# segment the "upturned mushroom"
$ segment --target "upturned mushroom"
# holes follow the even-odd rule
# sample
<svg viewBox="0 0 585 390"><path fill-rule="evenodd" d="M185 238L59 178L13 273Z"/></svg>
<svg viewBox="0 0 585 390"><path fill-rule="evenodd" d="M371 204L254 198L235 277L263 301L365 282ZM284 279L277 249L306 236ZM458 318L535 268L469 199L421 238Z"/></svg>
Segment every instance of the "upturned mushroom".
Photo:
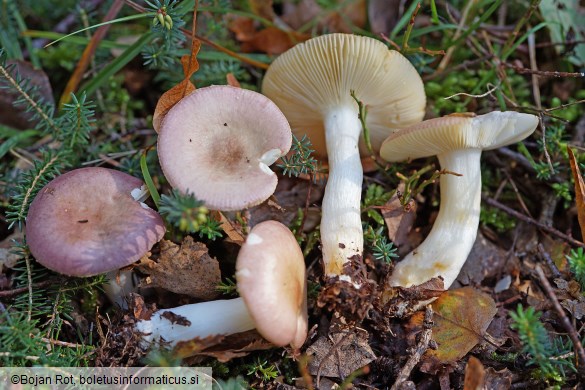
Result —
<svg viewBox="0 0 585 390"><path fill-rule="evenodd" d="M268 167L289 151L292 141L292 134L287 120L275 104L263 95L249 90L227 86L211 86L196 90L176 104L166 115L159 130L158 147L159 160L165 176L171 185L184 193L191 193L209 208L220 210L239 210L259 204L274 193L277 183L277 175Z"/></svg>
<svg viewBox="0 0 585 390"><path fill-rule="evenodd" d="M435 277L442 277L445 289L449 287L455 280L467 258L475 241L479 223L481 192L480 156L483 150L490 150L521 141L533 133L538 123L538 118L534 115L512 112L494 112L474 117L456 115L428 120L397 132L384 141L380 150L381 157L390 162L401 161L437 155L441 168L461 175L443 174L440 179L440 209L430 233L420 245L397 264L389 280L389 285L407 287L418 285Z"/></svg>
<svg viewBox="0 0 585 390"><path fill-rule="evenodd" d="M264 338L277 346L291 345L295 350L301 347L307 337L307 313L305 264L302 252L294 236L287 227L276 221L266 221L254 226L237 256L236 276L240 298L228 300L219 300L187 305L169 309L162 309L152 314L150 319L137 322L136 329L144 335L142 340L158 342L162 339L170 346L175 346L178 342L215 335L226 335L242 332L256 328Z"/></svg>
<svg viewBox="0 0 585 390"><path fill-rule="evenodd" d="M403 56L375 39L347 34L331 34L318 37L297 45L277 58L270 66L264 78L262 92L276 103L288 119L295 134L300 137L308 135L317 156L323 158L328 156L329 174L322 204L321 237L325 274L329 276L341 275L345 264L356 256L361 256L363 249L363 237L360 209L363 174L359 153L368 153L364 143L361 139L362 127L357 103L351 96L352 92L367 108L367 125L370 132L371 144L376 152L384 139L395 130L421 121L424 115L426 99L422 81L412 64Z"/></svg>
<svg viewBox="0 0 585 390"><path fill-rule="evenodd" d="M90 167L73 170L57 177L40 190L30 206L26 222L26 240L32 254L39 263L56 272L69 276L86 277L117 270L131 264L139 259L150 250L152 246L162 238L165 232L165 226L159 214L137 199L144 191L142 181L125 173L106 168Z"/></svg>

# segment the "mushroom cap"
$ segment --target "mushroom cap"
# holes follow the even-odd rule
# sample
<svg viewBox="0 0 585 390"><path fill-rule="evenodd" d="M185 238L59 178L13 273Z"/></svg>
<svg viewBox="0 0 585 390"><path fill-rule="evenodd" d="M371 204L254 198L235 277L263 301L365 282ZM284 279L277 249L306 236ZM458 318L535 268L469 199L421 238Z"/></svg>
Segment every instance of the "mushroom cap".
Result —
<svg viewBox="0 0 585 390"><path fill-rule="evenodd" d="M432 156L458 149L473 148L486 150L493 149L521 141L533 132L538 124L538 116L510 111L506 112L495 111L484 115L476 116L470 116L454 115L431 119L406 128L389 136L384 142L380 150L381 157L388 161L393 162Z"/></svg>
<svg viewBox="0 0 585 390"><path fill-rule="evenodd" d="M295 46L277 58L270 66L263 80L262 92L274 101L285 114L295 134L300 137L306 134L310 140L317 156L324 159L327 155L323 118L327 112L342 105L350 105L357 110L357 104L349 93L354 90L357 98L367 106L367 125L370 132L372 147L377 151L384 139L394 131L421 121L425 113L426 96L421 78L410 62L397 51L389 50L385 44L372 38L347 34L336 33L317 37ZM368 154L367 149L361 139L359 151L363 154Z"/></svg>
<svg viewBox="0 0 585 390"><path fill-rule="evenodd" d="M267 167L289 151L292 141L291 129L284 115L272 101L257 92L228 86L211 86L196 90L184 98L167 113L159 130L158 145L159 160L165 176L171 185L184 193L191 193L209 208L221 210L238 210L261 203L274 193L277 183L277 175Z"/></svg>
<svg viewBox="0 0 585 390"><path fill-rule="evenodd" d="M131 191L144 185L141 180L122 172L104 168L91 167L74 170L57 177L40 190L30 206L26 226L26 239L31 252L39 263L52 270L70 276L86 277L119 269L136 261L152 248L165 234L165 226L159 214L133 198Z"/></svg>
<svg viewBox="0 0 585 390"><path fill-rule="evenodd" d="M295 348L300 348L306 339L308 330L307 309L307 284L306 280L304 256L294 236L286 226L277 221L265 221L254 226L240 250L237 258L236 269L236 275L238 290L246 305L259 333L269 341L278 346L291 345Z"/></svg>

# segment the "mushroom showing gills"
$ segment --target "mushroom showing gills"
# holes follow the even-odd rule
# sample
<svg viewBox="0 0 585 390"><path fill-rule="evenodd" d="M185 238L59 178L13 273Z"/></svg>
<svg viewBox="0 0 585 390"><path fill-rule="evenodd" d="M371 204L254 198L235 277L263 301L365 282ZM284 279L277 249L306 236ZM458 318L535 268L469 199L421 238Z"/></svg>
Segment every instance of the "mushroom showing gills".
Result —
<svg viewBox="0 0 585 390"><path fill-rule="evenodd" d="M376 152L383 140L395 130L422 121L426 101L422 80L410 62L398 52L391 50L375 39L347 34L332 34L321 36L297 45L277 58L270 66L263 81L262 92L274 101L287 117L295 134L301 137L306 134L311 141L317 157L328 157L329 175L322 204L321 237L325 273L329 276L341 275L345 263L355 256L361 256L363 249L363 236L360 211L363 174L359 153L369 154L360 139L362 128L357 104L351 95L352 90L356 97L367 106L367 123L373 148Z"/></svg>
<svg viewBox="0 0 585 390"><path fill-rule="evenodd" d="M532 115L513 112L493 112L479 116L450 116L428 120L400 131L392 135L383 143L380 151L381 157L388 161L400 161L437 155L441 168L462 175L458 176L447 174L440 177L440 210L430 233L420 246L398 263L389 279L389 284L393 286L411 287L440 276L443 278L445 288L449 288L458 275L470 252L475 240L479 224L481 189L480 157L482 150L494 149L523 140L534 131L538 123L538 118Z"/></svg>
<svg viewBox="0 0 585 390"><path fill-rule="evenodd" d="M158 147L159 160L165 176L171 185L184 193L191 193L209 208L219 210L238 210L259 204L274 193L277 183L276 174L268 167L289 151L292 141L291 129L283 114L274 103L261 94L248 90L227 86L213 86L198 89L175 105L166 115L159 130Z"/></svg>
<svg viewBox="0 0 585 390"><path fill-rule="evenodd" d="M105 168L90 167L74 170L57 177L40 190L30 206L26 223L26 239L31 252L39 263L52 270L69 276L86 277L117 270L136 261L149 251L153 245L163 237L165 228L161 217L138 199L140 194L145 192L142 181L125 173Z"/></svg>
<svg viewBox="0 0 585 390"><path fill-rule="evenodd" d="M158 341L162 338L171 346L175 346L178 342L220 334L225 335L242 332L256 328L263 337L277 346L291 345L295 349L302 347L307 335L307 310L305 265L303 255L294 236L287 227L276 221L266 221L257 225L252 229L238 255L236 267L236 277L240 298L191 304L171 309L162 309L154 313L150 319L137 322L136 329L142 333L145 341Z"/></svg>

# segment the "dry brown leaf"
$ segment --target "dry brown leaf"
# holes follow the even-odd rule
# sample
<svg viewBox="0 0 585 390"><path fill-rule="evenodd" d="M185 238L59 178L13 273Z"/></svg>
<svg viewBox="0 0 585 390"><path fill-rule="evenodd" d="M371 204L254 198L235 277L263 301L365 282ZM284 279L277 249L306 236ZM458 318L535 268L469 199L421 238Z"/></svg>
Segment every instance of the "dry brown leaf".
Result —
<svg viewBox="0 0 585 390"><path fill-rule="evenodd" d="M433 328L433 339L438 343L438 350L428 350L423 357L425 372L432 372L436 366L456 362L464 356L476 345L481 341L486 330L497 311L495 303L490 296L471 287L465 287L460 289L450 290L442 294L432 305L435 314L433 320L435 324ZM418 313L411 318L411 322L422 324L424 313Z"/></svg>
<svg viewBox="0 0 585 390"><path fill-rule="evenodd" d="M269 54L280 54L294 46L296 44L304 41L310 38L310 35L306 34L297 33L293 31L286 32L276 27L272 26L257 31L253 20L241 17L236 17L229 23L229 29L234 33L237 40L242 43L241 50L245 52L263 52Z"/></svg>
<svg viewBox="0 0 585 390"><path fill-rule="evenodd" d="M407 237L414 223L416 216L416 203L413 202L406 208L402 205L396 192L392 197L383 207L381 211L388 229L388 238L398 247L400 247L407 242ZM404 193L404 183L401 183L398 188L399 193Z"/></svg>
<svg viewBox="0 0 585 390"><path fill-rule="evenodd" d="M577 208L578 218L579 223L582 235L582 241L585 242L585 183L583 177L581 173L575 157L572 151L568 145L567 149L569 157L571 168L575 183L575 199Z"/></svg>
<svg viewBox="0 0 585 390"><path fill-rule="evenodd" d="M152 285L160 287L172 292L191 296L196 298L209 300L219 296L216 286L221 282L221 275L218 261L210 256L207 248L203 243L195 242L191 236L187 236L180 246L170 241L162 240L160 244L161 255L157 262L142 258L138 268L143 272L150 275Z"/></svg>
<svg viewBox="0 0 585 390"><path fill-rule="evenodd" d="M480 360L471 355L468 361L465 372L464 385L464 390L482 390L484 386L485 378L485 369Z"/></svg>
<svg viewBox="0 0 585 390"><path fill-rule="evenodd" d="M376 357L368 342L368 336L367 332L355 329L344 332L330 334L329 338L324 336L319 337L312 345L308 347L306 353L312 357L308 367L310 374L336 378L344 378L356 370L372 362Z"/></svg>
<svg viewBox="0 0 585 390"><path fill-rule="evenodd" d="M210 336L203 339L198 338L183 342L179 342L172 352L181 357L206 356L214 357L221 362L226 362L234 358L246 356L253 351L274 348L274 345L270 343L261 337L256 330L254 330L228 335L223 335Z"/></svg>
<svg viewBox="0 0 585 390"><path fill-rule="evenodd" d="M158 132L163 119L166 114L175 104L195 90L195 85L190 80L191 76L199 69L199 64L196 58L201 46L201 42L198 40L194 40L192 45L191 54L182 57L181 62L183 66L184 78L181 82L163 94L159 99L157 103L153 117L153 128Z"/></svg>
<svg viewBox="0 0 585 390"><path fill-rule="evenodd" d="M34 128L38 120L33 120L33 113L28 111L28 105L14 105L14 102L22 96L11 88L2 89L0 95L0 123L9 126L20 129ZM18 60L6 60L7 67L12 78L19 74L21 79L28 81L30 87L36 88L36 92L39 98L46 104L53 105L54 103L53 93L49 79L46 73L41 69L35 69L29 62ZM0 77L0 88L8 85L4 77Z"/></svg>
<svg viewBox="0 0 585 390"><path fill-rule="evenodd" d="M224 214L219 211L214 211L215 217L219 222L222 230L227 234L229 239L233 242L239 245L243 245L245 238L241 232L237 230L230 220L226 218Z"/></svg>
<svg viewBox="0 0 585 390"><path fill-rule="evenodd" d="M302 0L300 1L289 1L283 5L283 21L293 29L297 29L307 23L318 20L317 30L319 31L352 33L352 26L364 28L367 18L366 0L362 0L352 1L340 10L325 11L318 4L316 0Z"/></svg>
<svg viewBox="0 0 585 390"><path fill-rule="evenodd" d="M488 367L486 371L485 382L485 389L510 389L512 384L512 374L507 368L497 371L492 367Z"/></svg>

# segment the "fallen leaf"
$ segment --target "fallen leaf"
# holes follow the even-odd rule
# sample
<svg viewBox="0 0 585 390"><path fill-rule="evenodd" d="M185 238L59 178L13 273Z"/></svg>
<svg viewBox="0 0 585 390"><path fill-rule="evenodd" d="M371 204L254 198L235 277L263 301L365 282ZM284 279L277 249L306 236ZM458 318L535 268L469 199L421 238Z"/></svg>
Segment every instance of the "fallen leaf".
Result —
<svg viewBox="0 0 585 390"><path fill-rule="evenodd" d="M484 385L485 379L485 369L480 360L472 356L468 360L465 372L464 385L464 390L482 390Z"/></svg>
<svg viewBox="0 0 585 390"><path fill-rule="evenodd" d="M454 363L463 357L476 345L482 340L485 332L497 311L495 303L490 296L471 287L446 291L432 304L434 315L433 339L437 342L438 346L437 350L428 350L423 357L427 364L427 371L432 365ZM416 324L422 324L424 313L416 313L410 320Z"/></svg>
<svg viewBox="0 0 585 390"><path fill-rule="evenodd" d="M187 295L201 299L209 300L218 296L217 286L221 280L221 275L218 261L210 256L207 248L203 243L195 242L191 236L187 236L180 246L170 241L164 240L160 241L160 249L161 253L157 262L144 257L138 265L139 270L149 275L153 286L158 286L175 293Z"/></svg>
<svg viewBox="0 0 585 390"><path fill-rule="evenodd" d="M358 369L363 367L373 361L376 357L368 342L368 333L362 330L354 329L343 332L330 334L329 337L322 336L317 339L312 345L308 347L306 353L312 357L308 366L309 374L335 378L345 378Z"/></svg>
<svg viewBox="0 0 585 390"><path fill-rule="evenodd" d="M407 237L414 223L416 216L416 203L412 202L406 209L401 203L397 195L398 191L404 194L404 183L400 183L398 190L384 205L381 211L388 230L388 238L398 247L400 247L407 242Z"/></svg>
<svg viewBox="0 0 585 390"><path fill-rule="evenodd" d="M169 110L178 102L196 89L194 84L190 80L191 76L199 69L199 64L196 58L201 46L201 41L194 39L193 41L190 55L186 55L181 58L181 62L183 67L184 79L178 84L163 94L159 99L157 103L153 117L153 128L158 132L164 117Z"/></svg>
<svg viewBox="0 0 585 390"><path fill-rule="evenodd" d="M311 37L307 34L297 33L293 31L285 31L273 26L268 27L257 31L253 20L241 17L236 17L229 23L229 28L235 35L236 40L242 43L241 50L245 52L261 52L269 54L280 54L294 46L296 44L305 41Z"/></svg>
<svg viewBox="0 0 585 390"><path fill-rule="evenodd" d="M229 239L236 244L241 245L244 243L245 239L242 233L236 229L236 228L229 219L227 219L223 213L219 211L215 211L215 218L219 221L221 229L226 233Z"/></svg>
<svg viewBox="0 0 585 390"><path fill-rule="evenodd" d="M318 1L314 0L287 1L283 6L283 21L293 29L297 29L309 22L317 21L316 31L326 31L330 33L337 32L352 33L352 27L358 27L363 28L367 21L366 0L359 0L348 3L341 9L337 9L325 10L318 5Z"/></svg>
<svg viewBox="0 0 585 390"><path fill-rule="evenodd" d="M202 339L198 338L183 342L179 342L176 346L173 351L177 356L183 357L207 356L212 357L221 362L226 362L232 359L245 356L254 351L274 348L274 345L270 343L261 337L255 329L249 331L228 335L216 335L207 337Z"/></svg>
<svg viewBox="0 0 585 390"><path fill-rule="evenodd" d="M581 173L575 157L572 151L568 145L567 149L569 157L571 168L575 183L575 198L577 209L578 217L578 221L581 229L582 237L582 241L585 242L585 183L583 177Z"/></svg>
<svg viewBox="0 0 585 390"><path fill-rule="evenodd" d="M484 236L481 231L478 231L477 237L467 260L458 275L457 280L463 285L471 285L469 284L479 285L485 278L496 278L505 270L507 265L512 264L514 255L509 255L508 252L493 243Z"/></svg>
<svg viewBox="0 0 585 390"><path fill-rule="evenodd" d="M382 34L388 36L400 18L400 0L370 0L368 3L368 15L369 23L372 33L377 35Z"/></svg>
<svg viewBox="0 0 585 390"><path fill-rule="evenodd" d="M561 301L561 305L570 312L575 319L580 320L585 317L585 297L581 296L578 300L567 300Z"/></svg>
<svg viewBox="0 0 585 390"><path fill-rule="evenodd" d="M2 77L0 77L0 108L0 123L9 126L20 129L34 128L38 120L33 120L33 113L28 109L29 105L14 104L14 102L21 98L21 95L12 88L4 88L9 83ZM53 92L47 74L41 69L36 69L29 63L25 61L15 60L7 60L6 65L10 75L13 79L18 74L22 80L26 80L29 86L36 89L36 101L41 101L47 105L54 105Z"/></svg>
<svg viewBox="0 0 585 390"><path fill-rule="evenodd" d="M512 374L507 368L497 371L492 367L488 367L486 371L485 380L485 389L510 389L512 384Z"/></svg>

